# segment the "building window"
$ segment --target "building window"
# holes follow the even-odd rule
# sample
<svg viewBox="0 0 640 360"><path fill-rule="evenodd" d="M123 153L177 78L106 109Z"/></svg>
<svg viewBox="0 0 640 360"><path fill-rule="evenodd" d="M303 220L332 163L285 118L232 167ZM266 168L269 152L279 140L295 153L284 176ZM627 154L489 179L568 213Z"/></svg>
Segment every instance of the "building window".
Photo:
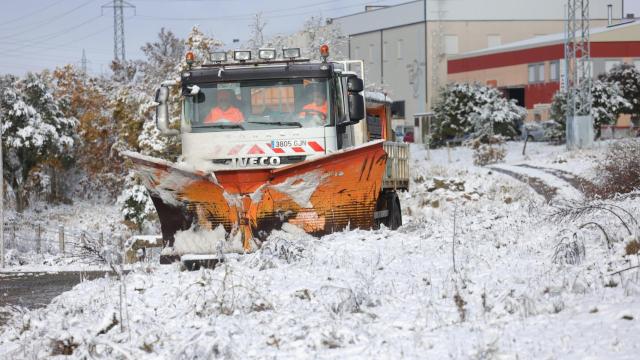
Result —
<svg viewBox="0 0 640 360"><path fill-rule="evenodd" d="M529 83L533 83L544 82L545 80L544 67L544 63L541 63L537 64L532 64L528 65L528 81Z"/></svg>
<svg viewBox="0 0 640 360"><path fill-rule="evenodd" d="M458 36L456 35L445 35L445 53L448 54L457 54L459 50L458 49Z"/></svg>
<svg viewBox="0 0 640 360"><path fill-rule="evenodd" d="M538 82L544 82L545 80L545 68L544 64L538 64L537 69L538 74L537 78Z"/></svg>
<svg viewBox="0 0 640 360"><path fill-rule="evenodd" d="M550 62L550 66L549 79L552 81L558 81L559 79L559 61L552 61L554 62Z"/></svg>
<svg viewBox="0 0 640 360"><path fill-rule="evenodd" d="M614 66L618 65L622 62L619 60L605 60L605 72L610 72Z"/></svg>
<svg viewBox="0 0 640 360"><path fill-rule="evenodd" d="M501 36L499 35L488 35L487 38L488 46L489 48L494 47L500 46L501 44Z"/></svg>
<svg viewBox="0 0 640 360"><path fill-rule="evenodd" d="M397 42L397 59L400 60L403 58L403 40L401 39L400 38Z"/></svg>
<svg viewBox="0 0 640 360"><path fill-rule="evenodd" d="M405 101L403 100L401 101L394 101L391 106L391 112L392 118L404 118L405 116Z"/></svg>

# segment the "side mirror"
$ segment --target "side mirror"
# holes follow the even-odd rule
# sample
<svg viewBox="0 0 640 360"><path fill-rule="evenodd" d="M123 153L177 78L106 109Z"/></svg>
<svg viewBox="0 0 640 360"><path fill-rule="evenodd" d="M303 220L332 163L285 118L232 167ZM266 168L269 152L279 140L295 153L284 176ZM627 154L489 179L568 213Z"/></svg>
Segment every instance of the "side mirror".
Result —
<svg viewBox="0 0 640 360"><path fill-rule="evenodd" d="M156 125L162 135L167 136L174 136L179 134L179 131L175 129L171 129L169 126L169 113L168 104L169 90L168 85L162 84L160 88L156 91L155 102L157 103L156 110Z"/></svg>
<svg viewBox="0 0 640 360"><path fill-rule="evenodd" d="M349 117L351 122L353 123L357 122L361 120L365 117L365 112L364 97L357 93L349 93L348 97Z"/></svg>
<svg viewBox="0 0 640 360"><path fill-rule="evenodd" d="M349 76L347 80L347 89L349 92L353 92L358 93L364 90L364 87L363 80L355 76Z"/></svg>

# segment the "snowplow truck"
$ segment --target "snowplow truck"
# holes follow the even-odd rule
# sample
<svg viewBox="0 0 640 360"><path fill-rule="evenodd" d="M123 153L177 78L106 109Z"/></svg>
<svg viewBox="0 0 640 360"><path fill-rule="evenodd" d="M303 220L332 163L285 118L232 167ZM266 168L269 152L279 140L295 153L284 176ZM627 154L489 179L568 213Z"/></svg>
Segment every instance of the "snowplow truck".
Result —
<svg viewBox="0 0 640 360"><path fill-rule="evenodd" d="M395 230L403 223L398 192L409 187L408 144L394 142L391 126L390 102L384 94L365 92L363 88L363 62L354 60L338 62L327 61L328 47L320 48L323 61L301 60L299 49L284 49L280 58L273 49L260 49L256 55L248 51L233 51L233 59L227 60L227 53L212 53L208 64L193 66L182 72L179 80L165 81L156 93L156 124L163 136L181 136L182 155L176 163L129 152L122 153L131 160L139 177L148 190L158 214L165 250L172 250L177 232L191 229L218 230L223 226L225 236L240 240L244 251L250 252L260 245L274 229L281 229L287 222L314 236L320 236L347 228L371 229L382 225ZM182 111L179 131L169 123L169 89L174 86L180 86ZM163 250L161 263L174 262L186 254ZM187 52L187 64L194 62L194 53Z"/></svg>

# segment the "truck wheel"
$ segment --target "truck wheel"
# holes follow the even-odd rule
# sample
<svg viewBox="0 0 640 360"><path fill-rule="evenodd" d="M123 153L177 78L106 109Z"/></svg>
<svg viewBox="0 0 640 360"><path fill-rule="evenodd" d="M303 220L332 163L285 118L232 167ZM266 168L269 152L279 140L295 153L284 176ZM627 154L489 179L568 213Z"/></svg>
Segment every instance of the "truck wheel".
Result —
<svg viewBox="0 0 640 360"><path fill-rule="evenodd" d="M394 230L398 229L402 224L402 217L400 203L397 195L395 191L390 191L381 193L379 198L377 207L376 211L387 210L388 214L386 217L377 219L376 222L376 227L378 228L380 224L384 224L388 228Z"/></svg>
<svg viewBox="0 0 640 360"><path fill-rule="evenodd" d="M393 230L398 229L402 224L402 215L401 211L400 202L396 193L394 192L389 192L388 205L389 210L388 223L388 227Z"/></svg>

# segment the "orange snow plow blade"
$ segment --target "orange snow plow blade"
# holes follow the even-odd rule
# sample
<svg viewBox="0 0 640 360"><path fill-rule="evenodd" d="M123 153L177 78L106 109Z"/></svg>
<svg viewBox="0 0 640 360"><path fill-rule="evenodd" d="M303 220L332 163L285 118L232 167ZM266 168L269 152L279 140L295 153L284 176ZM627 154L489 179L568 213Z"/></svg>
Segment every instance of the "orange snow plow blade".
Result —
<svg viewBox="0 0 640 360"><path fill-rule="evenodd" d="M165 246L173 246L175 232L190 229L194 224L201 228L212 230L222 224L229 235L241 233L245 251L252 251L254 239L265 240L271 231L288 222L315 236L323 235L346 228L370 228L374 226L374 213L382 182L387 156L383 148L383 141L376 141L365 145L277 169L250 169L218 170L211 174L187 169L182 166L132 153L123 154L132 160L139 175L151 196L159 216Z"/></svg>

